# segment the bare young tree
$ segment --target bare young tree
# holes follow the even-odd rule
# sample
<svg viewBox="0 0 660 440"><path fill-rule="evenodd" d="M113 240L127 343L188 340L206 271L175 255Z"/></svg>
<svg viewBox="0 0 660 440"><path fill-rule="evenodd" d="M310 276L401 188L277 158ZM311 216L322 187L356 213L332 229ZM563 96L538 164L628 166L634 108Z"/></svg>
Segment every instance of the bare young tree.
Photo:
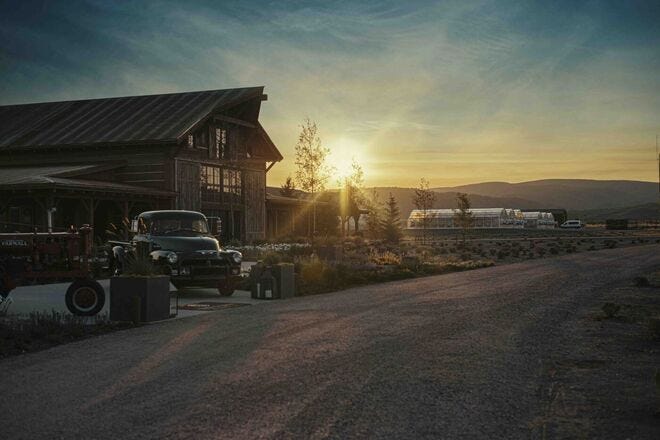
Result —
<svg viewBox="0 0 660 440"><path fill-rule="evenodd" d="M422 242L426 244L427 238L427 230L430 223L428 212L432 208L435 201L435 193L430 189L428 180L422 177L420 183L419 187L415 189L415 193L413 199L414 206L419 210L422 211Z"/></svg>
<svg viewBox="0 0 660 440"><path fill-rule="evenodd" d="M354 224L354 229L356 233L359 231L359 221L362 214L362 209L367 206L367 199L364 193L364 173L361 165L353 157L351 165L352 170L351 174L343 179L343 182L339 181L338 183L341 188L341 201L342 231L343 232L345 222L348 222L350 218L353 218Z"/></svg>
<svg viewBox="0 0 660 440"><path fill-rule="evenodd" d="M454 222L461 228L463 247L465 247L467 235L473 224L473 215L471 211L471 202L467 193L457 193L456 198L457 206L457 210L454 216Z"/></svg>
<svg viewBox="0 0 660 440"><path fill-rule="evenodd" d="M309 233L311 237L316 231L316 200L317 194L325 190L325 186L330 176L331 170L326 163L326 160L330 150L322 145L321 140L318 135L317 125L307 117L301 126L301 129L295 149L296 179L301 188L311 194L313 211L313 216L312 229Z"/></svg>

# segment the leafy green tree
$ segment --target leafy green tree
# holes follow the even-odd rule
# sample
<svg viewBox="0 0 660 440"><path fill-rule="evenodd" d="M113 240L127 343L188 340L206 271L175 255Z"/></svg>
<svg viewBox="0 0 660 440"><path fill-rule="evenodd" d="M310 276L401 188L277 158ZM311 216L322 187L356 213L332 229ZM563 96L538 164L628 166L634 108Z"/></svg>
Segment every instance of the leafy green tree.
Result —
<svg viewBox="0 0 660 440"><path fill-rule="evenodd" d="M388 243L398 244L402 236L402 230L400 216L400 211L395 197L390 192L388 201L386 202L384 219L382 228L383 232L383 236Z"/></svg>

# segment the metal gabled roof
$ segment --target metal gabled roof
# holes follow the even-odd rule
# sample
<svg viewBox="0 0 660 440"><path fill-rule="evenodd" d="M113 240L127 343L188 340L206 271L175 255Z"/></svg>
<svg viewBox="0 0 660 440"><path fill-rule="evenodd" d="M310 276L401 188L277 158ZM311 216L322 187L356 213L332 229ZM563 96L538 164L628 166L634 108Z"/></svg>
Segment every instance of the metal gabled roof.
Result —
<svg viewBox="0 0 660 440"><path fill-rule="evenodd" d="M54 182L53 177L62 176L67 176L84 174L88 174L96 170L100 166L96 164L84 164L82 165L60 165L48 166L26 167L14 167L0 168L0 185L19 185L21 184L50 183Z"/></svg>
<svg viewBox="0 0 660 440"><path fill-rule="evenodd" d="M16 167L0 168L0 191L8 190L55 189L69 189L118 193L123 194L127 193L159 197L173 198L176 193L115 182L92 180L85 178L95 171L108 168L108 165L89 164L88 165L52 166L28 167Z"/></svg>
<svg viewBox="0 0 660 440"><path fill-rule="evenodd" d="M263 95L263 87L242 88L137 96L0 106L0 151L81 145L139 143L175 141L211 112L231 107Z"/></svg>

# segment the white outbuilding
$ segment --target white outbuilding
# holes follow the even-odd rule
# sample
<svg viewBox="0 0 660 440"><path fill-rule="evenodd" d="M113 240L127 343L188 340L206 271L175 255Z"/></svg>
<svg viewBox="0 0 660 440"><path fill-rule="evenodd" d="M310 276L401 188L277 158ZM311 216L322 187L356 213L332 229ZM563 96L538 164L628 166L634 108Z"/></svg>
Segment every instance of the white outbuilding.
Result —
<svg viewBox="0 0 660 440"><path fill-rule="evenodd" d="M555 220L553 214L548 212L543 212L537 211L535 212L523 212L522 214L524 218L525 224L525 228L529 228L546 229L555 227Z"/></svg>
<svg viewBox="0 0 660 440"><path fill-rule="evenodd" d="M523 214L520 210L503 208L473 208L468 211L472 213L472 228L483 228L487 229L496 228L522 228L525 223ZM456 221L457 209L431 209L426 211L420 210L414 210L411 212L407 222L408 229L450 229L459 228L460 226Z"/></svg>

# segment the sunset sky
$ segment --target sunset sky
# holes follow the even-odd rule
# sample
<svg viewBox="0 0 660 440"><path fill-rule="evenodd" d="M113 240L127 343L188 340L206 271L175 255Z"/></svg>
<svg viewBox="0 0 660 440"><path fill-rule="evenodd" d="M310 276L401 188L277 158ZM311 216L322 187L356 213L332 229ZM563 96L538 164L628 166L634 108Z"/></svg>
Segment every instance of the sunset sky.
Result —
<svg viewBox="0 0 660 440"><path fill-rule="evenodd" d="M547 178L578 178L656 180L655 136L660 130L660 2L624 1L602 2L552 1L524 2L425 2L421 1L333 2L286 1L280 2L175 2L161 1L115 2L91 1L0 1L0 104L171 92L264 85L269 98L262 108L261 121L286 159L269 172L269 184L278 186L293 169L293 153L299 125L306 116L317 122L323 142L332 150L332 160L341 171L353 156L364 166L368 185L414 186L425 175L434 187L494 180L514 182Z"/></svg>

